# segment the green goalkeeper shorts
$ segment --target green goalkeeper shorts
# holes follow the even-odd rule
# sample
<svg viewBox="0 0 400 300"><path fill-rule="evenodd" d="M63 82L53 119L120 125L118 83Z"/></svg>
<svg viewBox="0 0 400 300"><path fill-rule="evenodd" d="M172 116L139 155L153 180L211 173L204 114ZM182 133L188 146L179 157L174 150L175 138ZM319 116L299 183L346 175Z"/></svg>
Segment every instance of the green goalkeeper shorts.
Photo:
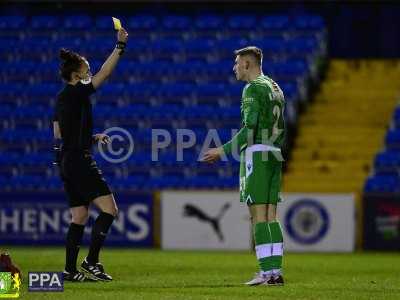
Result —
<svg viewBox="0 0 400 300"><path fill-rule="evenodd" d="M281 155L280 149L265 145L257 144L249 147L240 153L240 202L244 202L248 205L261 204L276 204L281 201L280 196L281 183L282 163L283 159Z"/></svg>

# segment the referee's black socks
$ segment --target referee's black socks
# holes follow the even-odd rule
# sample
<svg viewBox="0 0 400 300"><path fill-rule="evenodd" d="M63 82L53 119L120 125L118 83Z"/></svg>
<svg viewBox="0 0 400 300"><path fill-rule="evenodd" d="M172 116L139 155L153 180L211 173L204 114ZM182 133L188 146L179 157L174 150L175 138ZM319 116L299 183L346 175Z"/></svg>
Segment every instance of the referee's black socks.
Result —
<svg viewBox="0 0 400 300"><path fill-rule="evenodd" d="M113 222L115 217L109 213L101 212L97 218L94 225L92 230L91 241L89 251L87 258L87 262L90 264L94 264L98 263L99 259L99 253L107 234L110 227Z"/></svg>
<svg viewBox="0 0 400 300"><path fill-rule="evenodd" d="M71 223L68 230L66 240L66 261L65 270L68 272L73 272L77 271L76 266L77 259L84 231L84 225L77 224L73 223Z"/></svg>

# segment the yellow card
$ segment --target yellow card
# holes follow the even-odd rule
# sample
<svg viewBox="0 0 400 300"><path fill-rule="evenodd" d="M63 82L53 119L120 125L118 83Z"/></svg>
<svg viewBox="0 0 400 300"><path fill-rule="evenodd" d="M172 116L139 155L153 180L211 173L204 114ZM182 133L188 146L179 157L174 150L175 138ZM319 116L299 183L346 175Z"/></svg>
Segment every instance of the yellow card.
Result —
<svg viewBox="0 0 400 300"><path fill-rule="evenodd" d="M112 17L112 18L114 25L115 30L120 30L122 27L121 22L118 18Z"/></svg>

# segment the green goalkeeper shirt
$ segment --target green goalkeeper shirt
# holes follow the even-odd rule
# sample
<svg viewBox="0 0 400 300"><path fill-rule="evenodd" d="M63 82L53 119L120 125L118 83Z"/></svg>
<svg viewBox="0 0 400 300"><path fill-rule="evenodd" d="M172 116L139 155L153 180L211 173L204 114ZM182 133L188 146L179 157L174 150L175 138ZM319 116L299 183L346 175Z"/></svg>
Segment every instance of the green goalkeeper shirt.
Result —
<svg viewBox="0 0 400 300"><path fill-rule="evenodd" d="M241 112L242 127L238 133L228 142L223 147L224 152L228 154L232 153L234 147L238 147L241 153L249 144L263 144L278 148L282 147L284 140L285 125L284 118L284 96L282 91L278 85L270 78L264 75L260 76L248 83L244 88L242 93Z"/></svg>

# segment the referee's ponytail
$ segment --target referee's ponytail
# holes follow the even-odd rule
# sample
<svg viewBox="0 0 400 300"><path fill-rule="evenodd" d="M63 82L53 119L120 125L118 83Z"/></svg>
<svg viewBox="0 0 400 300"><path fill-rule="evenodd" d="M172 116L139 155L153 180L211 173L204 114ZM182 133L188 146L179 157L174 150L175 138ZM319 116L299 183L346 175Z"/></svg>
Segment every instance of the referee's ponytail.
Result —
<svg viewBox="0 0 400 300"><path fill-rule="evenodd" d="M60 72L61 78L68 82L72 79L71 76L73 72L79 72L80 69L82 65L85 61L83 57L76 53L72 51L62 48L59 53L59 57L61 61L59 73Z"/></svg>

